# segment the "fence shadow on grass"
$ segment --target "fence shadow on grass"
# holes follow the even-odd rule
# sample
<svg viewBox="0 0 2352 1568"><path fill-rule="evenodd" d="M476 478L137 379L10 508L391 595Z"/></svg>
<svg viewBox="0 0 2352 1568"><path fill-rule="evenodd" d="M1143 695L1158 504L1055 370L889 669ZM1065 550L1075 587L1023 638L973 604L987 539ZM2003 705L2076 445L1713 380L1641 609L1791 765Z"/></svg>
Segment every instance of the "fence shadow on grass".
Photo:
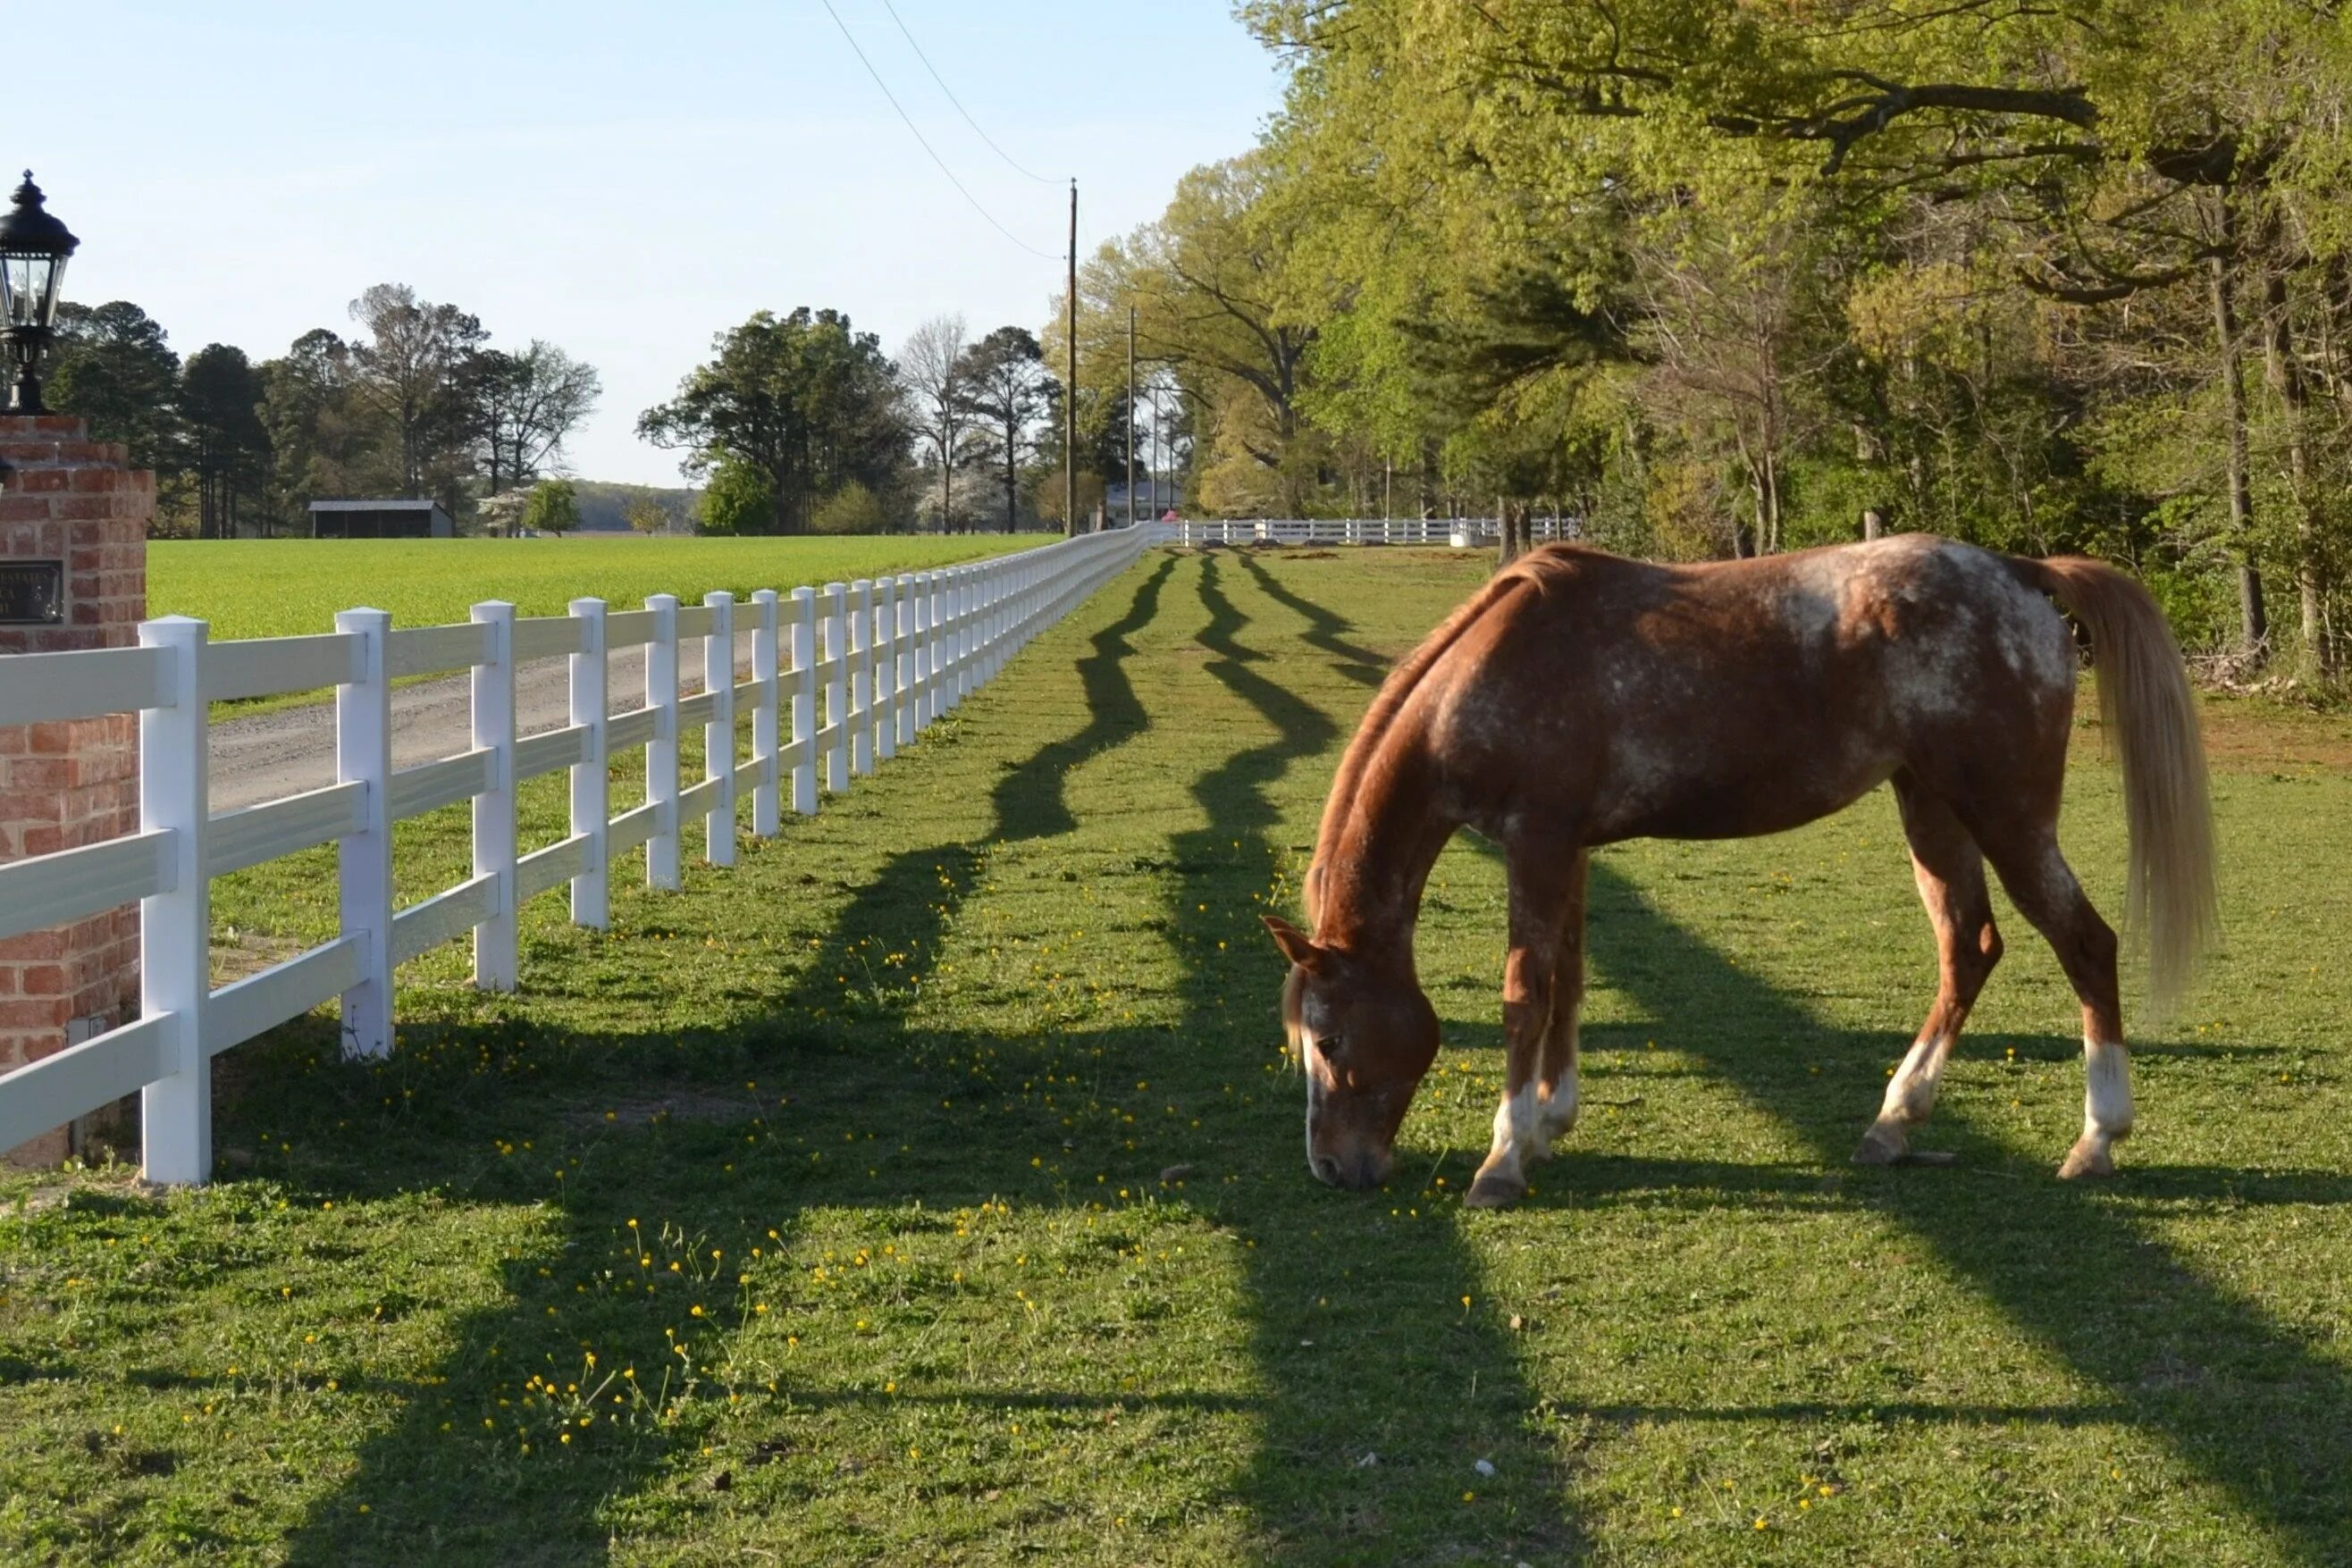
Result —
<svg viewBox="0 0 2352 1568"><path fill-rule="evenodd" d="M2089 1407L2151 1432L2222 1489L2292 1556L2317 1564L2352 1561L2352 1378L2307 1338L2195 1270L2134 1212L2141 1200L2219 1199L2261 1203L2352 1202L2352 1183L2336 1173L2132 1166L2108 1186L2058 1182L2050 1173L2059 1151L2017 1179L1985 1180L1989 1168L2015 1159L1995 1134L1970 1124L1965 1095L1938 1105L1935 1141L1961 1150L1959 1169L1854 1170L1837 1185L1843 1199L1896 1223L2105 1397ZM1825 1168L1841 1171L1870 1109L1806 1070L1827 1053L1895 1060L1908 1038L1830 1030L1657 910L1603 859L1593 865L1590 945L1597 969L1651 1017L1671 1020L1678 1040L1749 1101L1800 1134ZM1575 1157L1546 1194L1582 1192L1600 1163ZM1595 1048L1607 1049L1617 1032L1595 1030Z"/></svg>
<svg viewBox="0 0 2352 1568"><path fill-rule="evenodd" d="M652 1274L677 1306L650 1314L640 1294L581 1303L570 1282L609 1265L626 1274L625 1243L653 1193L667 1212L691 1216L691 1235L648 1251L743 1259L779 1243L808 1204L902 1203L910 1193L948 1207L1012 1192L1037 1197L1041 1179L1003 1139L976 1141L940 1101L962 1099L999 1055L995 1040L913 1030L908 1013L956 913L980 882L991 845L1069 831L1064 790L1072 771L1150 725L1121 667L1135 632L1150 622L1175 560L1163 558L1077 665L1087 723L1006 771L992 793L995 820L987 831L892 855L850 897L803 971L793 1002L822 1004L823 1023L782 1016L729 1036L678 1040L551 1039L521 1024L408 1031L402 1056L382 1070L341 1068L310 1076L310 1092L356 1113L390 1075L418 1078L438 1111L410 1136L372 1132L365 1158L308 1172L312 1197L389 1198L435 1188L545 1206L552 1220L507 1263L504 1302L467 1318L436 1378L410 1388L354 1387L402 1399L401 1414L362 1446L354 1474L317 1506L288 1542L290 1563L324 1564L390 1560L574 1563L603 1555L617 1528L614 1513L656 1481L695 1487L669 1471L687 1434L649 1429L563 1441L543 1412L526 1406L526 1377L588 1384L631 1364L646 1388L656 1367L675 1377L677 1343L725 1357L718 1302L730 1322L744 1321L731 1283L692 1289ZM846 1158L891 1166L878 1190L841 1167L780 1153L785 1124L808 1130L821 1157L837 1135L887 1128L912 1150L853 1145ZM563 1094L517 1092L516 1061L562 1063ZM1024 1406L1056 1398L1051 1392L957 1390L937 1397ZM782 1394L824 1406L877 1398L868 1390L791 1388ZM782 1073L800 1090L789 1112L749 1086ZM488 1096L446 1081L478 1063L502 1086ZM714 1508L730 1500L707 1490L666 1500L667 1508ZM454 1146L517 1152L477 1155L453 1174L448 1158ZM547 1203L546 1169L567 1161L558 1201ZM1034 1071L1044 1062L996 1060L991 1071ZM788 841L746 848L747 857L789 853ZM1202 1403L1181 1390L1167 1397L1178 1412ZM1062 1053L1086 1054L1090 1040L1060 1040ZM647 1325L659 1317L678 1339L654 1338ZM597 1103L623 1107L602 1125Z"/></svg>
<svg viewBox="0 0 2352 1568"><path fill-rule="evenodd" d="M1330 1192L1312 1181L1300 1145L1304 1092L1264 1116L1263 1146L1279 1174L1246 1217L1253 1348L1266 1391L1263 1437L1240 1490L1260 1521L1270 1557L1282 1563L1559 1560L1582 1553L1582 1535L1563 1511L1554 1451L1528 1429L1537 1397L1501 1325L1478 1299L1480 1272L1458 1207L1415 1216L1413 1199ZM1196 557L1208 674L1272 727L1275 737L1202 773L1192 788L1209 821L1172 841L1181 881L1175 926L1188 960L1181 989L1185 1036L1195 1050L1253 1065L1280 1040L1271 1000L1281 974L1251 897L1273 886L1279 812L1268 792L1293 766L1327 752L1341 736L1332 716L1268 673L1276 657L1241 640L1249 622L1226 591L1219 563L1239 559L1266 595L1308 622L1306 641L1347 658L1370 654L1335 639L1347 623L1287 590L1248 555L1217 552ZM1483 1458L1496 1467L1490 1479L1472 1469Z"/></svg>
<svg viewBox="0 0 2352 1568"><path fill-rule="evenodd" d="M1350 679L1375 687L1381 684L1394 660L1377 651L1347 640L1344 634L1357 630L1354 623L1337 612L1293 591L1251 551L1239 550L1230 553L1250 573L1259 590L1307 623L1300 640L1333 656L1335 669Z"/></svg>

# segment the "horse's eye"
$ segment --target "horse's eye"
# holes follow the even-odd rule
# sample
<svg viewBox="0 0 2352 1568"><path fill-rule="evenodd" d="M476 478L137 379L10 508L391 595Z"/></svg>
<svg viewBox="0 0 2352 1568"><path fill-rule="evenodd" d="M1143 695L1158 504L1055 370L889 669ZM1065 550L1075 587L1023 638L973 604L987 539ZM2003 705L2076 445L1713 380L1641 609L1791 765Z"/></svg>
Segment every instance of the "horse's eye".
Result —
<svg viewBox="0 0 2352 1568"><path fill-rule="evenodd" d="M1321 1037L1317 1040L1318 1048L1327 1059L1336 1059L1343 1050L1345 1042L1343 1037L1334 1034Z"/></svg>

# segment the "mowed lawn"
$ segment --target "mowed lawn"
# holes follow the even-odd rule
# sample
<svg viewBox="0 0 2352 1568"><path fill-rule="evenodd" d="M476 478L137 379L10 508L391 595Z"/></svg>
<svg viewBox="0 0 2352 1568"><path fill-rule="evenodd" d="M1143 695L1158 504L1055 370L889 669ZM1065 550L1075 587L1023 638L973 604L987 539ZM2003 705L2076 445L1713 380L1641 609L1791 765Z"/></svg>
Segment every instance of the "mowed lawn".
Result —
<svg viewBox="0 0 2352 1568"><path fill-rule="evenodd" d="M1381 671L1482 577L1484 560L1370 550L1149 555L877 777L674 895L621 893L610 936L570 929L559 897L528 910L521 996L475 996L457 948L404 969L401 1051L380 1068L340 1064L324 1019L223 1057L217 1186L157 1197L117 1172L4 1178L0 1227L0 1560L29 1562L1047 1563L2332 1563L2352 1560L2352 1111L2344 1046L2352 1026L2352 727L2217 709L2229 947L2179 1021L2137 1042L2141 1124L2112 1184L2053 1179L2082 1113L2077 1014L2049 951L2018 922L1923 1143L1955 1165L1859 1170L1845 1163L1933 989L1933 956L1888 797L1767 841L1619 847L1597 860L1585 1123L1515 1212L1464 1211L1499 1078L1500 869L1469 840L1440 862L1421 930L1422 968L1448 1038L1384 1193L1333 1193L1305 1170L1301 1082L1278 1049L1276 960L1256 916L1294 898L1334 759ZM333 906L329 857L217 884L224 972L317 939ZM2124 848L2115 775L2085 727L2064 835L2097 898L2117 906ZM407 898L463 874L462 815L409 829L399 850ZM530 803L532 843L561 832L549 780Z"/></svg>
<svg viewBox="0 0 2352 1568"><path fill-rule="evenodd" d="M214 641L331 632L336 610L363 606L389 610L397 627L464 622L473 603L503 598L527 616L562 615L572 598L601 597L616 608L638 608L648 595L668 592L694 604L709 592L726 590L742 598L761 588L788 594L793 587L945 567L1052 541L1052 536L989 534L772 538L647 538L605 534L529 539L156 541L149 546L147 593L150 615L186 615L207 620Z"/></svg>

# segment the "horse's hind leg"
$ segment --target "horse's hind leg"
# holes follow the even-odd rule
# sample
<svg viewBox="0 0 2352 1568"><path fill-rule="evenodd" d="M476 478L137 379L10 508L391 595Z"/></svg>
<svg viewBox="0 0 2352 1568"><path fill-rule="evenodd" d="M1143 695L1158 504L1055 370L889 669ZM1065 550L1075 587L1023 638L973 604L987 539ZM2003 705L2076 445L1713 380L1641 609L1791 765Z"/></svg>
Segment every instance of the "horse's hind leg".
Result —
<svg viewBox="0 0 2352 1568"><path fill-rule="evenodd" d="M1570 911L1581 918L1581 899L1570 895L1582 886L1584 858L1574 847L1549 843L1513 843L1507 846L1510 929L1504 982L1504 1017L1507 1064L1505 1090L1495 1117L1493 1143L1465 1200L1470 1207L1496 1207L1514 1203L1526 1193L1526 1166L1547 1147L1540 1082L1560 994L1560 962L1564 931Z"/></svg>
<svg viewBox="0 0 2352 1568"><path fill-rule="evenodd" d="M1994 924L1980 850L1952 810L1906 772L1898 772L1893 783L1914 862L1916 883L1937 939L1940 974L1938 993L1916 1040L1887 1085L1881 1112L1853 1157L1858 1164L1892 1164L1907 1153L1909 1130L1927 1121L1936 1099L1943 1069L1982 986L2001 956L2001 942Z"/></svg>
<svg viewBox="0 0 2352 1568"><path fill-rule="evenodd" d="M2132 1130L2134 1113L2120 1011L2116 936L2088 900L2056 843L2053 818L2009 834L1987 834L1983 844L2014 904L2051 943L2083 1007L2086 1077L2084 1128L2058 1172L2064 1178L2113 1174L2112 1148Z"/></svg>

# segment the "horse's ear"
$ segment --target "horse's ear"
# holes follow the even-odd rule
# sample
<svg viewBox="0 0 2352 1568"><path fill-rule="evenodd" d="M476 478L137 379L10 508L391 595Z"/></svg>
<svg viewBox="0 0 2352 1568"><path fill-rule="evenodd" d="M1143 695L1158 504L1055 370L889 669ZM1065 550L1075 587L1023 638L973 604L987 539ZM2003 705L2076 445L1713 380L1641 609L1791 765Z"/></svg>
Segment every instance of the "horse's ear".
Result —
<svg viewBox="0 0 2352 1568"><path fill-rule="evenodd" d="M1328 965L1329 955L1326 950L1317 946L1311 938L1278 915L1265 915L1261 917L1276 946L1292 964L1312 972L1319 971Z"/></svg>

